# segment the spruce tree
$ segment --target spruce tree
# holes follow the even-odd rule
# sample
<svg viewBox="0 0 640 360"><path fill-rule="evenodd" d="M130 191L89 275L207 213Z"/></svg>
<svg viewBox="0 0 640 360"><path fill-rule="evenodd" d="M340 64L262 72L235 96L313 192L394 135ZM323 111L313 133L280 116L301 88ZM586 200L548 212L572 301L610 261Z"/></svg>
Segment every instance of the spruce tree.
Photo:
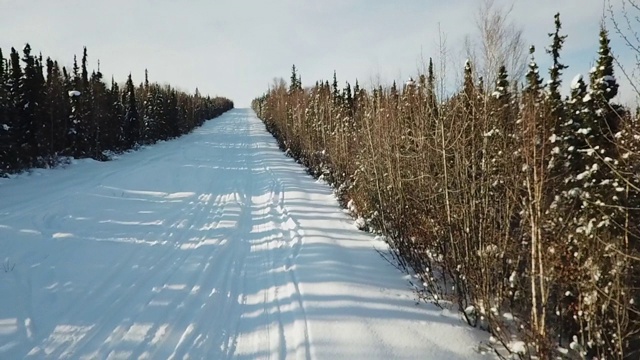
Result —
<svg viewBox="0 0 640 360"><path fill-rule="evenodd" d="M9 151L10 138L9 127L9 107L7 90L8 76L7 62L3 56L1 47L0 49L0 176L4 175L7 171L7 163Z"/></svg>
<svg viewBox="0 0 640 360"><path fill-rule="evenodd" d="M530 61L526 75L526 86L524 90L525 95L529 97L529 99L535 103L539 103L539 100L541 96L542 86L542 80L539 74L539 69L534 57L535 51L535 47L531 46L529 50L530 56Z"/></svg>
<svg viewBox="0 0 640 360"><path fill-rule="evenodd" d="M145 77L143 89L143 94L144 98L142 106L143 143L148 144L155 142L158 138L157 129L157 121L155 111L155 88L149 82L147 69L145 69Z"/></svg>
<svg viewBox="0 0 640 360"><path fill-rule="evenodd" d="M560 14L556 13L554 17L555 31L548 36L552 38L552 45L547 51L552 57L552 65L549 71L550 79L548 96L552 114L555 117L556 123L553 129L557 129L557 127L563 119L564 113L562 98L560 92L562 71L568 67L560 62L560 52L567 37L566 35L560 35L561 25L560 18Z"/></svg>
<svg viewBox="0 0 640 360"><path fill-rule="evenodd" d="M109 112L111 106L106 85L103 81L103 76L98 67L98 71L93 71L89 81L90 85L89 91L91 95L92 103L92 120L93 124L89 136L91 143L89 156L97 160L107 160L103 152L110 149L106 146L109 142L108 135Z"/></svg>
<svg viewBox="0 0 640 360"><path fill-rule="evenodd" d="M82 78L80 74L80 69L77 62L77 58L74 54L74 58L72 72L67 78L68 89L70 110L67 128L67 144L66 155L78 158L82 156L82 144L83 139L82 135L82 105L80 101L80 97L83 96L81 89L82 89Z"/></svg>
<svg viewBox="0 0 640 360"><path fill-rule="evenodd" d="M155 126L154 130L155 134L157 140L164 140L168 139L168 125L166 117L165 108L165 103L166 103L162 89L157 85L153 85L153 96L151 100L153 105L151 115L154 120L154 124ZM211 115L210 117L214 117L217 115Z"/></svg>
<svg viewBox="0 0 640 360"><path fill-rule="evenodd" d="M90 82L88 66L88 57L87 48L84 46L81 64L81 73L80 86L79 90L82 95L79 99L79 106L80 120L77 129L79 137L78 148L78 154L82 157L89 157L95 153L95 137L96 127L93 110L95 107L93 94Z"/></svg>
<svg viewBox="0 0 640 360"><path fill-rule="evenodd" d="M510 103L510 97L508 76L505 65L501 65L499 68L496 81L496 86L493 95L493 97L497 99L501 104L503 106Z"/></svg>
<svg viewBox="0 0 640 360"><path fill-rule="evenodd" d="M559 134L560 140L565 144L561 151L563 158L562 164L568 173L564 182L568 183L572 182L573 175L578 173L580 169L584 168L583 151L587 146L582 137L578 131L581 127L583 122L583 118L588 115L589 111L591 98L587 96L588 89L582 75L577 75L572 82L570 95L567 104L568 113L567 118L563 123Z"/></svg>
<svg viewBox="0 0 640 360"><path fill-rule="evenodd" d="M614 75L614 61L609 42L608 33L604 26L601 26L599 37L600 45L598 52L599 56L595 66L592 70L590 76L590 95L592 95L595 114L598 119L603 120L599 122L600 130L612 144L613 140L613 136L619 129L619 121L621 116L622 108L612 103L613 98L618 94L619 85Z"/></svg>
<svg viewBox="0 0 640 360"><path fill-rule="evenodd" d="M567 127L566 120L566 109L560 93L562 71L568 67L560 62L560 52L567 35L560 35L561 25L560 14L556 13L554 17L555 32L547 34L552 40L551 47L546 50L552 57L552 64L549 70L549 74L550 78L547 96L547 101L550 111L550 115L553 121L552 134L550 138L552 149L550 156L550 165L553 179L557 182L556 186L561 188L563 179L566 178L566 169L563 165L566 163L568 154L565 139L571 136L570 128ZM579 87L581 85L575 84Z"/></svg>
<svg viewBox="0 0 640 360"><path fill-rule="evenodd" d="M135 94L135 88L132 79L131 74L129 74L126 84L125 95L126 107L124 120L125 124L125 130L126 144L127 148L132 148L140 144L140 137L141 129Z"/></svg>
<svg viewBox="0 0 640 360"><path fill-rule="evenodd" d="M426 81L426 96L427 112L428 116L437 118L438 114L438 106L436 92L435 76L433 63L432 58L429 58L428 75Z"/></svg>
<svg viewBox="0 0 640 360"><path fill-rule="evenodd" d="M337 75L335 70L334 69L332 87L332 91L334 103L334 105L338 104L341 97L340 98L340 94L338 86Z"/></svg>
<svg viewBox="0 0 640 360"><path fill-rule="evenodd" d="M44 143L43 139L43 113L42 108L44 101L44 78L42 74L42 69L37 58L32 55L30 45L26 44L23 50L23 55L24 69L21 90L21 103L22 111L21 126L23 153L21 154L23 163L29 167L39 166L43 164L38 160L41 155L40 145Z"/></svg>
<svg viewBox="0 0 640 360"><path fill-rule="evenodd" d="M577 283L581 294L588 294L604 289L619 270L613 253L608 250L617 248L624 232L624 215L623 208L625 197L623 182L615 168L618 156L615 141L615 137L618 132L618 115L611 101L617 93L618 86L613 73L613 60L611 56L606 30L601 27L599 56L596 66L591 72L590 80L590 88L588 92L579 78L574 83L570 104L573 133L568 139L572 156L570 167L573 171L568 177L570 185L567 193L574 201L571 224L575 247L575 258L579 267L597 266L602 275L595 277L585 274ZM612 316L605 300L596 296L589 304L583 304L581 309L586 315L579 317L584 329L579 341L586 349L588 357L599 356L609 357L612 345L608 336L616 333L605 319ZM602 252L594 253L593 249L602 248L604 243L609 243Z"/></svg>
<svg viewBox="0 0 640 360"><path fill-rule="evenodd" d="M109 130L110 138L112 142L112 148L116 151L123 151L126 147L125 143L126 143L124 132L124 107L122 101L121 93L118 85L112 77L110 90L109 93L109 101L111 105L110 111Z"/></svg>
<svg viewBox="0 0 640 360"><path fill-rule="evenodd" d="M64 86L64 81L58 63L47 57L46 64L47 74L45 88L45 96L46 112L44 120L46 124L46 130L43 135L48 138L48 149L45 150L45 156L50 165L54 165L57 153L63 150L65 145L65 124L64 119L68 118L68 102L65 97L66 93Z"/></svg>
<svg viewBox="0 0 640 360"><path fill-rule="evenodd" d="M23 129L21 129L23 113L21 105L22 69L20 65L20 57L18 52L12 46L10 56L10 72L7 81L8 110L7 149L7 166L9 171L14 171L21 170L24 165L21 160L22 140Z"/></svg>
<svg viewBox="0 0 640 360"><path fill-rule="evenodd" d="M468 102L475 97L475 85L473 77L472 69L470 60L466 60L464 68L463 92L463 93Z"/></svg>
<svg viewBox="0 0 640 360"><path fill-rule="evenodd" d="M33 160L35 159L38 153L38 144L36 134L37 123L36 114L38 90L36 86L36 66L34 57L31 54L31 48L29 44L26 44L23 50L23 56L22 60L24 64L22 83L20 95L20 105L22 109L21 126L20 124L22 140L21 138L22 147L21 160L25 166L30 167L34 166Z"/></svg>
<svg viewBox="0 0 640 360"><path fill-rule="evenodd" d="M297 70L295 65L296 64L292 65L292 75L291 73L289 92L290 94L295 92L296 91L301 89L301 83L299 83L299 78L297 72Z"/></svg>

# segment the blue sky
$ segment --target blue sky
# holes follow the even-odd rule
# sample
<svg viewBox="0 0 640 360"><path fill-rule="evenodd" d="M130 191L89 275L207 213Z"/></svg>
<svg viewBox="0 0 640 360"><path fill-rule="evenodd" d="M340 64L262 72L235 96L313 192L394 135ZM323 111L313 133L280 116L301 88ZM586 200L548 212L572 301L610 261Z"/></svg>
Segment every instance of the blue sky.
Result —
<svg viewBox="0 0 640 360"><path fill-rule="evenodd" d="M461 68L464 61L463 38L477 33L475 22L481 0L414 0L392 1L368 0L209 0L120 0L100 1L0 0L0 46L6 52L11 46L20 47L28 41L33 49L68 65L76 54L81 55L83 45L87 45L92 68L100 60L102 72L122 82L130 71L136 82L142 82L145 67L149 70L150 80L171 84L188 91L198 88L204 94L228 96L239 106L248 106L251 99L263 93L276 76L288 79L292 63L297 65L306 86L319 79L329 79L336 69L340 81L359 79L361 84L386 83L415 75L423 59L437 56L439 28L446 37L448 52L447 64L450 69ZM576 73L586 73L593 64L598 44L598 26L608 0L495 0L498 5L513 5L511 20L523 28L525 40L538 48L537 56L541 67L547 64L547 56L542 49L549 43L547 33L553 31L553 14L561 12L564 33L569 35L562 60L570 66L565 77L567 84ZM617 39L613 47L628 65L634 60ZM625 101L633 98L628 87L624 87L622 96ZM449 82L456 83L457 70ZM622 0L610 0L615 4Z"/></svg>

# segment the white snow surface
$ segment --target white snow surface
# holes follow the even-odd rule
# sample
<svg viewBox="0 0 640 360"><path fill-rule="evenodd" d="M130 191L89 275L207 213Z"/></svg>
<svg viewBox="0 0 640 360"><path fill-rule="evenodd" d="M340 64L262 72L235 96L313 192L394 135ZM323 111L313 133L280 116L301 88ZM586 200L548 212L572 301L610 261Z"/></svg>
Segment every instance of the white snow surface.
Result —
<svg viewBox="0 0 640 360"><path fill-rule="evenodd" d="M239 109L230 111L180 139L160 143L103 163L87 160L77 161L64 169L41 170L0 180L0 358L147 359L460 359L485 358L474 350L486 335L464 325L457 315L429 304L417 304L405 276L380 257L374 248L385 249L385 244L360 231L339 206L329 187L309 177L301 166L283 155L252 110Z"/></svg>

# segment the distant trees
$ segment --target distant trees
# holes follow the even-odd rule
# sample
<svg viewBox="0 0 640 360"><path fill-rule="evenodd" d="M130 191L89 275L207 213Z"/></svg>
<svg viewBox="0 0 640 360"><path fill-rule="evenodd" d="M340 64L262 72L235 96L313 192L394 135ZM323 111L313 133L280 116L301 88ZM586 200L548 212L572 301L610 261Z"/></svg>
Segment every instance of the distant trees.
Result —
<svg viewBox="0 0 640 360"><path fill-rule="evenodd" d="M560 57L566 35L562 35L560 17L556 15L547 51L552 60L547 84L543 81L532 46L523 84L518 83L519 74L510 74L508 59L479 71L470 60L464 65L462 87L450 97L440 98L434 91L435 76L431 60L426 73L400 87L351 90L349 83L341 90L334 72L333 82L321 81L303 89L297 69L293 67L289 88L283 81L275 83L265 95L254 100L253 107L277 139L282 149L337 188L341 200L362 220L361 226L384 235L402 265L412 267L424 285L424 294L439 304L441 299L456 304L470 324L491 331L496 346L507 350L516 358L560 358L637 359L640 354L640 144L640 121L637 113L614 102L618 91L607 30L601 28L596 65L586 81L581 75L574 78L568 98L561 95L562 74L566 69ZM526 341L527 350L512 346L514 338ZM486 74L489 69L493 74L486 82L476 74Z"/></svg>
<svg viewBox="0 0 640 360"><path fill-rule="evenodd" d="M186 94L168 85L163 86L149 82L145 71L145 84L135 87L130 74L122 91L113 78L107 86L99 69L91 72L88 68L88 51L84 47L80 67L75 57L71 73L52 59L33 54L30 45L26 43L21 55L12 47L7 59L0 48L0 175L17 172L33 167L53 166L64 156L79 158L89 157L100 160L108 160L108 152L119 152L134 148L139 145L177 137L232 108L234 103L225 98L202 97L197 90L195 95Z"/></svg>

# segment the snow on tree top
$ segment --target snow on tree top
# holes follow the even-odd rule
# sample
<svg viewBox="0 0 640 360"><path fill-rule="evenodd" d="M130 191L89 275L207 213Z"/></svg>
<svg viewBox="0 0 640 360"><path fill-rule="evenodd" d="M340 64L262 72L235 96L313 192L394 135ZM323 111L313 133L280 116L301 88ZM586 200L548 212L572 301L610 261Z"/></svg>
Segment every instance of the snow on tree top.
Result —
<svg viewBox="0 0 640 360"><path fill-rule="evenodd" d="M81 95L81 92L76 90L72 90L68 92L68 96L71 97L76 97Z"/></svg>
<svg viewBox="0 0 640 360"><path fill-rule="evenodd" d="M583 78L582 74L577 74L573 79L571 85L571 89L578 89L580 85L580 84L583 80Z"/></svg>

